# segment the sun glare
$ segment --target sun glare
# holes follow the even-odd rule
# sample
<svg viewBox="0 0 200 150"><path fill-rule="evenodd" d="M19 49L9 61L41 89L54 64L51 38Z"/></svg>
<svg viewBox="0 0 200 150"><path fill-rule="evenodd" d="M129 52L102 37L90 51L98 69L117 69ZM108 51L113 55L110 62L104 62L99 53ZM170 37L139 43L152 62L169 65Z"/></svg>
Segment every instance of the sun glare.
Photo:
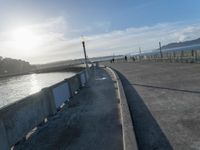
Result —
<svg viewBox="0 0 200 150"><path fill-rule="evenodd" d="M14 30L13 30L12 34L12 38L14 43L13 44L15 45L13 45L18 52L22 52L22 55L26 55L29 54L29 55L33 54L36 50L37 46L38 46L40 41L39 36L40 35L38 35L32 30L26 27L20 27L22 28L18 28Z"/></svg>

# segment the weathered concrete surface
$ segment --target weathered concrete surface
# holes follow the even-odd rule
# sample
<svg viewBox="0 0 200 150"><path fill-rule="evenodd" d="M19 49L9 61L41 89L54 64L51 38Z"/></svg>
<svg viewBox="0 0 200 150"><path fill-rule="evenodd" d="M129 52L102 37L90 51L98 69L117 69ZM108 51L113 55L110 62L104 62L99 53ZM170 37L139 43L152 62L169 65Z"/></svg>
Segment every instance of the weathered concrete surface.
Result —
<svg viewBox="0 0 200 150"><path fill-rule="evenodd" d="M113 70L109 68L107 69L110 70L111 74L111 75L116 82L116 85L118 89L118 97L120 101L120 106L121 120L122 124L123 140L123 144L124 150L138 150L138 148L136 140L135 133L131 116L127 100L125 95L123 86L119 77L117 73Z"/></svg>
<svg viewBox="0 0 200 150"><path fill-rule="evenodd" d="M198 64L165 63L151 63L148 62L144 63L119 63L111 64L109 63L106 65L111 66L117 70L122 80L131 111L139 147L139 149L145 150L164 149L191 150L196 150L200 149L200 65Z"/></svg>
<svg viewBox="0 0 200 150"><path fill-rule="evenodd" d="M0 140L1 150L8 150L9 149L9 145L7 139L7 137L4 125L0 120Z"/></svg>
<svg viewBox="0 0 200 150"><path fill-rule="evenodd" d="M67 80L70 86L71 92L72 97L75 93L75 91L77 91L81 86L81 82L79 78L79 75L78 74L68 79Z"/></svg>
<svg viewBox="0 0 200 150"><path fill-rule="evenodd" d="M38 130L26 141L16 146L15 150L23 149L24 150L89 150L123 150L122 138L121 121L120 123L119 105L118 101L116 97L116 93L115 88L113 82L108 74L104 70L100 69L101 70L97 70L95 79L90 82L89 87L82 88L76 96L66 105L61 110L57 115L49 119L48 123L38 128Z"/></svg>
<svg viewBox="0 0 200 150"><path fill-rule="evenodd" d="M44 93L40 92L35 94L34 94L19 101L11 104L1 109L0 110L0 123L2 120L3 126L4 124L6 134L7 136L9 147L10 147L16 143L23 138L26 134L28 132L33 128L40 123L48 116L52 113L51 105L50 104Z"/></svg>

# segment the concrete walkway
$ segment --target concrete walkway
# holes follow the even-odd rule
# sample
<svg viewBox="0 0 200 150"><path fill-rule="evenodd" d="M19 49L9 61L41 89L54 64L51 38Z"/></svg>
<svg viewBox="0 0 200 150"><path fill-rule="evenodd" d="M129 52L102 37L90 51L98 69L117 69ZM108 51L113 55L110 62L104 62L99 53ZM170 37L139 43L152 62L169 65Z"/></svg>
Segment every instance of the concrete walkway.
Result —
<svg viewBox="0 0 200 150"><path fill-rule="evenodd" d="M29 139L21 143L15 147L15 150L23 149L24 150L123 150L122 133L119 110L119 102L116 97L116 93L115 88L113 82L111 78L106 71L102 69L98 69L94 78L90 82L89 86L82 89L79 92L68 104L64 106L62 110L56 115L50 118L48 122L44 125L38 128L35 133L32 134Z"/></svg>
<svg viewBox="0 0 200 150"><path fill-rule="evenodd" d="M122 81L131 112L139 148L141 150L168 150L172 149L181 150L200 150L200 64L169 63L154 63L150 62L142 63L121 63L110 64L110 63L105 64L116 69Z"/></svg>

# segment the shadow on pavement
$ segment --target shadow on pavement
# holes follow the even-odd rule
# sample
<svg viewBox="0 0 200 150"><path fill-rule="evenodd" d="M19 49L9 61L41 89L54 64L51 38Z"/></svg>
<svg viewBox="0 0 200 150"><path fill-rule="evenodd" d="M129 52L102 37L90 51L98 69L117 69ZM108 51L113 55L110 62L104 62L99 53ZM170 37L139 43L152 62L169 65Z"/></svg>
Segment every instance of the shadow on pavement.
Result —
<svg viewBox="0 0 200 150"><path fill-rule="evenodd" d="M127 80L125 76L124 76L119 72L115 70L118 74L122 82L127 100L128 102L132 118L135 131L139 149L142 150L173 150L173 149L170 143L160 127L145 104L143 100L137 92L132 84Z"/></svg>

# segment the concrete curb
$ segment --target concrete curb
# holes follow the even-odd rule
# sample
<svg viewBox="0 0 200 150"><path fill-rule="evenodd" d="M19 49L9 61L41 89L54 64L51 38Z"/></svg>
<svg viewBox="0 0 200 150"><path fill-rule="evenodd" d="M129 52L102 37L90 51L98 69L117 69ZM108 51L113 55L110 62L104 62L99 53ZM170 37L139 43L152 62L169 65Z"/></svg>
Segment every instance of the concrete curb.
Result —
<svg viewBox="0 0 200 150"><path fill-rule="evenodd" d="M138 146L136 140L134 128L133 126L131 117L130 112L127 101L122 84L120 79L116 72L112 69L108 67L105 67L113 74L114 78L114 81L115 79L117 83L118 93L118 97L120 100L120 109L122 125L123 139L123 146L124 150L138 150Z"/></svg>

